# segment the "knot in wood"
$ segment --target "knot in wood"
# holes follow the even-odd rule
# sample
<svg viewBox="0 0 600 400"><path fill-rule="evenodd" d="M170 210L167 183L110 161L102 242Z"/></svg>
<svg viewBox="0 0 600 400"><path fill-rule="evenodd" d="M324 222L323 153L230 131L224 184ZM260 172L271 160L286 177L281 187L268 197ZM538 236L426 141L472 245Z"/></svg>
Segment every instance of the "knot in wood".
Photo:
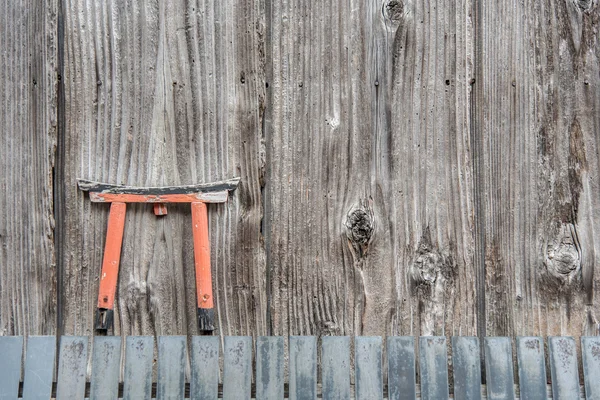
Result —
<svg viewBox="0 0 600 400"><path fill-rule="evenodd" d="M398 23L402 18L404 10L404 5L403 1L399 0L392 0L383 5L383 14L385 18L393 23Z"/></svg>
<svg viewBox="0 0 600 400"><path fill-rule="evenodd" d="M581 268L581 251L577 240L575 226L569 223L563 224L553 239L549 240L546 246L545 262L544 263L550 275L562 283L570 282L576 278Z"/></svg>
<svg viewBox="0 0 600 400"><path fill-rule="evenodd" d="M372 239L375 225L374 214L369 200L367 201L362 201L348 213L345 223L346 231L346 235L353 249L358 251L360 257L366 253L368 246Z"/></svg>

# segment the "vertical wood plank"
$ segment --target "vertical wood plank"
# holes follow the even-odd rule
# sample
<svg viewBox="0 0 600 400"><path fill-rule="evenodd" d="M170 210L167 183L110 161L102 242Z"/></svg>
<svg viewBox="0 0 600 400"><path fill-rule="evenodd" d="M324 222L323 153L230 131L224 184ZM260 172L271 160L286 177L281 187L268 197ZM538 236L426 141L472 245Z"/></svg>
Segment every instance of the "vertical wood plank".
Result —
<svg viewBox="0 0 600 400"><path fill-rule="evenodd" d="M600 337L581 337L581 347L583 364L583 368L585 387L586 400L600 400Z"/></svg>
<svg viewBox="0 0 600 400"><path fill-rule="evenodd" d="M552 383L553 400L572 400L579 399L580 390L577 357L577 351L575 341L572 337L548 337L550 363Z"/></svg>
<svg viewBox="0 0 600 400"><path fill-rule="evenodd" d="M342 400L351 398L350 389L350 337L346 336L342 337L338 336L324 336L322 339L321 364L322 382L322 396L324 400Z"/></svg>
<svg viewBox="0 0 600 400"><path fill-rule="evenodd" d="M488 399L507 400L514 399L514 376L511 338L505 337L484 337L487 393Z"/></svg>
<svg viewBox="0 0 600 400"><path fill-rule="evenodd" d="M390 93L395 25L386 16L383 2L354 0L343 2L332 0L315 3L302 0L270 2L269 105L265 128L269 145L267 153L268 170L266 191L267 211L267 233L271 279L273 334L281 335L385 335L394 324L396 291L393 266L397 264L392 245L395 235L391 221L390 152Z"/></svg>
<svg viewBox="0 0 600 400"><path fill-rule="evenodd" d="M289 396L290 400L314 400L317 396L317 342L316 337L310 336L291 336L289 339Z"/></svg>
<svg viewBox="0 0 600 400"><path fill-rule="evenodd" d="M185 364L187 359L186 344L186 336L160 336L158 339L158 367L157 400L180 400L184 398L185 382Z"/></svg>
<svg viewBox="0 0 600 400"><path fill-rule="evenodd" d="M218 394L219 372L219 336L194 336L191 340L191 370L190 395L192 400L212 400L217 398Z"/></svg>
<svg viewBox="0 0 600 400"><path fill-rule="evenodd" d="M0 188L0 292L0 335L46 335L56 333L57 304L56 265L54 238L55 223L53 198L55 194L53 188L57 135L58 40L57 18L59 1L16 0L0 2L0 125Z"/></svg>
<svg viewBox="0 0 600 400"><path fill-rule="evenodd" d="M92 364L92 368L90 392L90 400L113 400L118 398L118 394L121 362L121 336L95 336L93 344Z"/></svg>
<svg viewBox="0 0 600 400"><path fill-rule="evenodd" d="M445 337L419 337L419 356L421 388L421 398L424 400L440 400L449 398L447 359L447 346Z"/></svg>
<svg viewBox="0 0 600 400"><path fill-rule="evenodd" d="M233 400L250 398L252 377L252 337L241 337L225 336L224 354L223 400Z"/></svg>
<svg viewBox="0 0 600 400"><path fill-rule="evenodd" d="M524 2L501 0L497 1L474 2L476 55L473 82L473 155L479 161L474 170L477 177L475 196L480 198L478 229L486 240L479 260L486 277L486 310L480 317L487 317L486 334L490 336L506 336L597 335L600 300L593 292L600 279L600 264L590 261L598 259L597 233L600 220L599 150L597 109L600 104L600 82L597 78L600 64L597 23L600 9L590 2L551 0Z"/></svg>
<svg viewBox="0 0 600 400"><path fill-rule="evenodd" d="M525 400L533 400L543 398L547 395L547 381L544 352L544 343L542 338L538 337L517 337L517 348L518 368L520 391L520 399Z"/></svg>
<svg viewBox="0 0 600 400"><path fill-rule="evenodd" d="M27 338L27 350L25 356L23 387L23 398L30 400L46 400L51 398L55 364L56 346L56 336L31 336Z"/></svg>
<svg viewBox="0 0 600 400"><path fill-rule="evenodd" d="M414 337L410 336L402 337L396 337L388 336L387 341L388 383L388 395L390 400L416 400L416 379L415 356L415 348Z"/></svg>
<svg viewBox="0 0 600 400"><path fill-rule="evenodd" d="M126 341L123 393L123 400L141 400L151 398L152 388L152 372L154 360L154 337L148 336L127 336Z"/></svg>
<svg viewBox="0 0 600 400"><path fill-rule="evenodd" d="M0 363L0 399L7 400L17 399L18 395L20 378L21 378L21 366L23 354L23 336L7 336L5 337L0 337L0 355L2 355L2 363Z"/></svg>
<svg viewBox="0 0 600 400"><path fill-rule="evenodd" d="M480 348L479 338L475 337L462 337L456 336L452 338L452 360L454 383L454 398L459 399L472 399L477 400L481 399L481 371Z"/></svg>
<svg viewBox="0 0 600 400"><path fill-rule="evenodd" d="M88 333L92 326L92 315L88 310L95 307L108 209L104 204L91 204L75 183L76 178L139 186L162 186L208 182L241 176L241 184L226 204L207 206L217 328L224 334L266 334L266 260L261 229L265 155L262 122L264 110L264 2L257 0L206 2L201 0L90 2L83 0L64 1L64 140L59 150L63 155L64 173L59 182L59 202L64 220L61 263L63 267L60 286L64 288L63 323L65 333ZM168 215L156 217L150 205L132 205L127 212L115 315L115 334L176 335L197 333L197 312L190 210L189 205L169 205Z"/></svg>
<svg viewBox="0 0 600 400"><path fill-rule="evenodd" d="M262 336L257 338L256 345L256 398L268 400L278 400L284 398L284 337L270 337Z"/></svg>
<svg viewBox="0 0 600 400"><path fill-rule="evenodd" d="M355 358L356 388L356 400L375 400L379 399L383 400L382 354L381 345L382 347L382 337L360 337L355 337Z"/></svg>
<svg viewBox="0 0 600 400"><path fill-rule="evenodd" d="M58 372L57 377L56 400L79 400L84 399L87 370L88 358L88 337L80 336L62 336L60 339Z"/></svg>

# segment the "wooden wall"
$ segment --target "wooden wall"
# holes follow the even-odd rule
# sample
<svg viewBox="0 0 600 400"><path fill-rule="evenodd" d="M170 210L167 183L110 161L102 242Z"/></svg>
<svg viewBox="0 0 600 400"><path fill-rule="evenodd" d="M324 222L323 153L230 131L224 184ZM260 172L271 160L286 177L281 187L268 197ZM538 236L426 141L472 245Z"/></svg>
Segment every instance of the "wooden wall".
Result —
<svg viewBox="0 0 600 400"><path fill-rule="evenodd" d="M600 253L600 3L590 0L429 0L361 0L312 2L304 0L148 0L103 1L89 0L5 1L1 3L0 61L2 77L0 213L0 334L91 334L108 213L107 205L92 204L76 186L76 177L137 186L190 184L241 176L241 185L227 204L208 206L218 334L237 335L592 335L599 334ZM190 209L171 205L167 216L156 217L148 205L128 206L116 311L115 334L197 334Z"/></svg>

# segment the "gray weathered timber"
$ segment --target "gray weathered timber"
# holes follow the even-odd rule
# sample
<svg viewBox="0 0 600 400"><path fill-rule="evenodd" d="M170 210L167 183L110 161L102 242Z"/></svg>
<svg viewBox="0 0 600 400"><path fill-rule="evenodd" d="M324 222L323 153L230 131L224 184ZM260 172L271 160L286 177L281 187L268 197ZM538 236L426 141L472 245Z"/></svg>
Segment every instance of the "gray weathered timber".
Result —
<svg viewBox="0 0 600 400"><path fill-rule="evenodd" d="M379 399L383 400L382 352L382 337L365 337L359 336L355 338L355 376L356 392L355 396L357 400L375 400Z"/></svg>
<svg viewBox="0 0 600 400"><path fill-rule="evenodd" d="M388 396L390 400L416 400L416 379L415 356L415 346L414 337L407 336L405 337L388 337L386 349L387 351L388 375Z"/></svg>
<svg viewBox="0 0 600 400"><path fill-rule="evenodd" d="M261 336L257 338L256 343L256 399L277 400L284 398L284 357L284 337Z"/></svg>
<svg viewBox="0 0 600 400"><path fill-rule="evenodd" d="M419 337L419 361L420 371L421 399L426 400L444 400L449 399L446 337Z"/></svg>
<svg viewBox="0 0 600 400"><path fill-rule="evenodd" d="M317 344L316 337L312 336L291 336L289 339L289 396L290 400L314 400L317 396Z"/></svg>
<svg viewBox="0 0 600 400"><path fill-rule="evenodd" d="M600 337L581 337L581 347L583 368L585 387L586 400L600 400Z"/></svg>
<svg viewBox="0 0 600 400"><path fill-rule="evenodd" d="M141 400L151 398L152 388L152 375L154 355L154 338L150 336L130 336L126 337L123 394L123 400Z"/></svg>
<svg viewBox="0 0 600 400"><path fill-rule="evenodd" d="M185 366L187 358L186 345L186 336L160 336L158 339L158 367L157 400L180 400L184 398L185 382Z"/></svg>
<svg viewBox="0 0 600 400"><path fill-rule="evenodd" d="M266 122L268 147L267 214L267 238L271 270L272 313L274 334L386 335L390 333L410 335L474 334L476 330L473 258L472 189L468 120L468 43L471 33L467 21L468 7L443 0L426 3L415 1L329 1L313 3L297 0L288 2L271 2L270 103Z"/></svg>
<svg viewBox="0 0 600 400"><path fill-rule="evenodd" d="M251 397L252 367L252 337L225 337L224 350L223 383L224 383L223 392L223 400L229 400L246 399Z"/></svg>
<svg viewBox="0 0 600 400"><path fill-rule="evenodd" d="M514 399L514 379L512 349L511 338L505 337L484 337L485 357L486 380L487 386L487 398L493 400L509 400Z"/></svg>
<svg viewBox="0 0 600 400"><path fill-rule="evenodd" d="M577 361L577 351L574 339L571 337L549 337L548 341L550 365L552 382L552 391L554 400L572 400L579 399L580 390L579 381L579 375Z"/></svg>
<svg viewBox="0 0 600 400"><path fill-rule="evenodd" d="M265 107L264 56L264 2L255 0L207 2L198 0L100 1L69 0L64 3L64 124L58 151L62 156L64 171L58 182L58 200L62 215L61 255L62 325L66 333L90 333L97 293L109 207L93 203L77 188L76 178L133 186L169 186L217 181L240 176L240 184L227 203L208 206L213 284L217 327L220 334L266 334L266 287L265 254L261 229L265 155L261 119ZM197 314L190 205L168 206L168 216L156 217L148 205L131 205L127 211L115 316L115 335L156 335L193 334L197 332Z"/></svg>
<svg viewBox="0 0 600 400"><path fill-rule="evenodd" d="M195 336L191 338L190 355L191 370L190 385L190 395L192 400L213 400L217 398L218 394L219 372L219 337L215 336Z"/></svg>
<svg viewBox="0 0 600 400"><path fill-rule="evenodd" d="M321 364L322 384L322 398L325 400L343 400L351 398L350 391L350 337L346 336L324 336L322 339Z"/></svg>
<svg viewBox="0 0 600 400"><path fill-rule="evenodd" d="M92 366L90 396L90 400L113 400L119 398L118 394L121 362L121 336L95 336L93 343Z"/></svg>
<svg viewBox="0 0 600 400"><path fill-rule="evenodd" d="M84 398L85 393L86 373L88 362L88 337L78 336L61 336L59 346L59 356L57 379L56 400L80 400Z"/></svg>
<svg viewBox="0 0 600 400"><path fill-rule="evenodd" d="M57 304L56 269L54 238L55 221L53 211L53 174L56 160L58 59L57 18L58 0L5 0L0 2L0 220L0 335L44 335L56 333Z"/></svg>
<svg viewBox="0 0 600 400"><path fill-rule="evenodd" d="M518 371L520 390L520 400L533 400L545 398L547 389L547 380L544 353L544 343L542 338L538 337L516 337L517 349Z"/></svg>
<svg viewBox="0 0 600 400"><path fill-rule="evenodd" d="M476 250L482 255L477 269L485 268L485 312L487 336L597 335L600 299L593 294L600 281L600 264L593 261L598 259L598 228L600 224L600 188L598 184L599 146L598 136L600 95L598 23L600 8L596 2L552 0L516 2L512 0L475 1L475 74L473 78L473 156L478 160L475 169L477 180L475 195L480 197L477 230L484 233L485 243Z"/></svg>
<svg viewBox="0 0 600 400"><path fill-rule="evenodd" d="M0 364L0 399L7 400L17 399L18 395L20 378L21 378L21 367L23 352L23 336L9 336L7 337L0 337L0 354L2 358L2 362Z"/></svg>
<svg viewBox="0 0 600 400"><path fill-rule="evenodd" d="M479 338L475 337L452 337L452 362L454 382L454 399L477 400L481 400L481 371L480 348Z"/></svg>
<svg viewBox="0 0 600 400"><path fill-rule="evenodd" d="M54 371L56 350L56 336L31 336L27 338L26 350L24 365L23 390L23 398L29 400L48 400L52 395L52 387L54 375Z"/></svg>

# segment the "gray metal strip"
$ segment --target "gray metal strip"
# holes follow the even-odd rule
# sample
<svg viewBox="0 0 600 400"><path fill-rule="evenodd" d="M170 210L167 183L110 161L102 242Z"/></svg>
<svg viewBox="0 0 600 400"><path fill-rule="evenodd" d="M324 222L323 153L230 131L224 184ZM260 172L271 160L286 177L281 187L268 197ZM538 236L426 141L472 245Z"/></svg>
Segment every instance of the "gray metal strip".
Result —
<svg viewBox="0 0 600 400"><path fill-rule="evenodd" d="M252 363L252 338L244 336L226 336L224 347L224 368L223 391L223 400L229 400L250 399L251 393Z"/></svg>
<svg viewBox="0 0 600 400"><path fill-rule="evenodd" d="M491 400L505 400L514 399L514 377L511 339L507 337L486 337L484 340L486 356L485 358L487 398Z"/></svg>
<svg viewBox="0 0 600 400"><path fill-rule="evenodd" d="M56 350L56 336L30 336L27 340L27 346L25 358L23 399L32 400L47 400L51 397Z"/></svg>
<svg viewBox="0 0 600 400"><path fill-rule="evenodd" d="M359 336L355 338L356 399L359 400L383 400L382 358L382 354L381 350L382 342L382 337L363 337Z"/></svg>
<svg viewBox="0 0 600 400"><path fill-rule="evenodd" d="M88 337L78 336L62 336L60 340L59 361L56 400L80 400L84 398L85 392L88 352Z"/></svg>
<svg viewBox="0 0 600 400"><path fill-rule="evenodd" d="M552 391L554 400L570 400L579 399L579 378L575 340L571 337L550 337L548 338L552 385Z"/></svg>
<svg viewBox="0 0 600 400"><path fill-rule="evenodd" d="M93 344L92 369L90 396L90 400L113 400L118 398L119 377L121 361L121 336L95 336Z"/></svg>
<svg viewBox="0 0 600 400"><path fill-rule="evenodd" d="M387 337L388 382L388 392L389 400L416 400L416 380L415 357L415 349L414 336L393 337Z"/></svg>
<svg viewBox="0 0 600 400"><path fill-rule="evenodd" d="M219 366L219 336L194 336L191 340L191 374L190 395L192 400L213 400L217 398L218 394Z"/></svg>
<svg viewBox="0 0 600 400"><path fill-rule="evenodd" d="M424 400L434 400L449 399L447 360L447 352L446 337L438 336L432 336L430 337L420 337L419 342L419 355L420 367L421 389L421 398Z"/></svg>
<svg viewBox="0 0 600 400"><path fill-rule="evenodd" d="M279 400L284 398L284 337L272 337L262 336L257 338L256 347L256 398L267 400Z"/></svg>
<svg viewBox="0 0 600 400"><path fill-rule="evenodd" d="M23 351L23 336L0 336L0 354L2 357L2 362L0 362L0 399L5 400L9 400L17 399L18 395L19 383L21 376L21 367Z"/></svg>
<svg viewBox="0 0 600 400"><path fill-rule="evenodd" d="M583 336L581 339L583 366L586 398L589 400L600 400L600 336Z"/></svg>
<svg viewBox="0 0 600 400"><path fill-rule="evenodd" d="M324 400L345 400L351 398L350 385L350 338L347 336L324 336L322 339L322 353L321 357L322 379L322 395Z"/></svg>
<svg viewBox="0 0 600 400"><path fill-rule="evenodd" d="M481 400L481 376L480 345L479 338L463 336L465 337L452 337L452 353L454 381L454 396L456 399L477 400Z"/></svg>
<svg viewBox="0 0 600 400"><path fill-rule="evenodd" d="M289 396L290 400L313 400L317 398L317 345L316 338L311 336L291 336L289 340Z"/></svg>
<svg viewBox="0 0 600 400"><path fill-rule="evenodd" d="M187 356L186 353L186 336L160 336L158 339L158 369L157 400L180 400L184 398L185 388L185 365Z"/></svg>
<svg viewBox="0 0 600 400"><path fill-rule="evenodd" d="M126 339L124 380L123 395L123 400L143 400L150 399L152 390L152 368L154 357L154 338L151 336L128 336Z"/></svg>
<svg viewBox="0 0 600 400"><path fill-rule="evenodd" d="M516 337L517 349L518 369L520 389L520 400L533 400L542 399L547 396L547 383L544 352L544 343L542 338L538 337Z"/></svg>

